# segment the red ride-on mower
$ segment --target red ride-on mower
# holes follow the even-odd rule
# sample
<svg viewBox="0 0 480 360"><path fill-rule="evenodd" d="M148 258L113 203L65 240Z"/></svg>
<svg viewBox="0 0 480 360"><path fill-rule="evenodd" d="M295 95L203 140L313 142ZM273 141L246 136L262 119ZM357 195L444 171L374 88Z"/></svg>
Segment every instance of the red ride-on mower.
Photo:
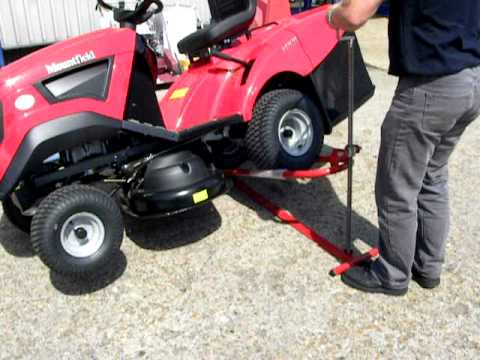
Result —
<svg viewBox="0 0 480 360"><path fill-rule="evenodd" d="M121 245L124 230L122 210L137 218L169 215L198 206L226 192L230 185L219 168L233 167L243 160L246 153L260 169L297 169L310 167L317 158L324 138L336 123L346 117L347 104L344 86L346 60L337 34L326 22L326 6L295 16L271 19L269 23L253 28L256 11L256 0L210 0L212 23L181 41L177 47L190 58L190 68L179 76L160 100L156 96L157 63L154 53L136 32L136 26L162 10L163 4L157 0L139 1L135 10L113 8L102 0L97 0L100 6L113 10L115 19L121 23L121 28L103 30L62 42L39 51L0 70L0 195L6 216L19 228L30 233L33 247L43 262L53 270L67 275L82 275L96 272L107 265ZM358 85L356 105L360 105L374 94L362 60L357 63Z"/></svg>

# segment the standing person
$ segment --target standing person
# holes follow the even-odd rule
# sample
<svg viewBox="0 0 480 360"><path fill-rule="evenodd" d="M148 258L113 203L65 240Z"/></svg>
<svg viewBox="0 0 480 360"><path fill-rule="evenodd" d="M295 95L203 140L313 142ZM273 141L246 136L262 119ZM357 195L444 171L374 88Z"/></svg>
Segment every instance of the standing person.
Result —
<svg viewBox="0 0 480 360"><path fill-rule="evenodd" d="M405 295L411 278L424 288L431 289L439 286L449 227L448 160L465 129L480 114L480 1L468 0L390 0L389 39L390 73L399 77L399 82L389 111L382 126L376 185L376 199L378 210L380 237L379 242L380 256L378 260L350 270L342 276L343 282L352 287L367 292L391 295ZM383 0L345 0L333 6L328 13L328 20L331 26L338 29L355 30L362 26L376 11Z"/></svg>

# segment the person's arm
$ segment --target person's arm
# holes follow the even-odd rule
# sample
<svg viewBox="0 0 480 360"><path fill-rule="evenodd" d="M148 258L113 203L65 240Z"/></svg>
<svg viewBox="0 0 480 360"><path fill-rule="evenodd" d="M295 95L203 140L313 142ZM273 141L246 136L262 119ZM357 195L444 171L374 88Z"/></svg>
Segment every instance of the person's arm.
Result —
<svg viewBox="0 0 480 360"><path fill-rule="evenodd" d="M368 20L368 19L374 15L379 7L383 2L383 0L344 0L339 3L334 4L328 13L328 21L331 26L337 29L342 29L348 31L354 31L363 26Z"/></svg>

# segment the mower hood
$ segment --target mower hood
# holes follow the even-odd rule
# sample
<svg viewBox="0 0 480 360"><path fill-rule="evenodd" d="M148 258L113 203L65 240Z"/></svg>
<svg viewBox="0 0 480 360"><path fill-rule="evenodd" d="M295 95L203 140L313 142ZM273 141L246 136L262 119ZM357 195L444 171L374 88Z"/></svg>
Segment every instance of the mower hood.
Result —
<svg viewBox="0 0 480 360"><path fill-rule="evenodd" d="M93 61L104 58L113 56L120 53L133 52L135 47L135 32L128 29L105 29L57 43L37 51L10 64L0 70L0 84L6 85L10 88L16 88L25 84L32 84L44 79Z"/></svg>

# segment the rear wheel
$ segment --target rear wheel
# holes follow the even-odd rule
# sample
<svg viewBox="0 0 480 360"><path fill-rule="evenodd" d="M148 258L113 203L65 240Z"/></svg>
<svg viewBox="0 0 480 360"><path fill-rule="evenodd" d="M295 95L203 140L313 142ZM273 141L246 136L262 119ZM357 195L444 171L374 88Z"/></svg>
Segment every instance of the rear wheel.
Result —
<svg viewBox="0 0 480 360"><path fill-rule="evenodd" d="M31 234L32 245L42 261L50 268L56 272L68 275L88 275L96 272L107 266L121 246L124 231L123 218L119 208L115 201L106 193L98 189L88 186L75 185L63 188L54 192L42 201L32 221Z"/></svg>
<svg viewBox="0 0 480 360"><path fill-rule="evenodd" d="M309 97L296 90L282 89L269 92L262 96L255 107L254 115L247 132L246 142L249 155L259 169L301 169L311 167L319 155L324 139L324 124L318 108Z"/></svg>
<svg viewBox="0 0 480 360"><path fill-rule="evenodd" d="M26 233L30 233L30 229L32 220L32 217L23 215L21 211L14 203L11 197L9 196L5 198L2 204L3 206L3 211L8 220L16 227L20 230Z"/></svg>

